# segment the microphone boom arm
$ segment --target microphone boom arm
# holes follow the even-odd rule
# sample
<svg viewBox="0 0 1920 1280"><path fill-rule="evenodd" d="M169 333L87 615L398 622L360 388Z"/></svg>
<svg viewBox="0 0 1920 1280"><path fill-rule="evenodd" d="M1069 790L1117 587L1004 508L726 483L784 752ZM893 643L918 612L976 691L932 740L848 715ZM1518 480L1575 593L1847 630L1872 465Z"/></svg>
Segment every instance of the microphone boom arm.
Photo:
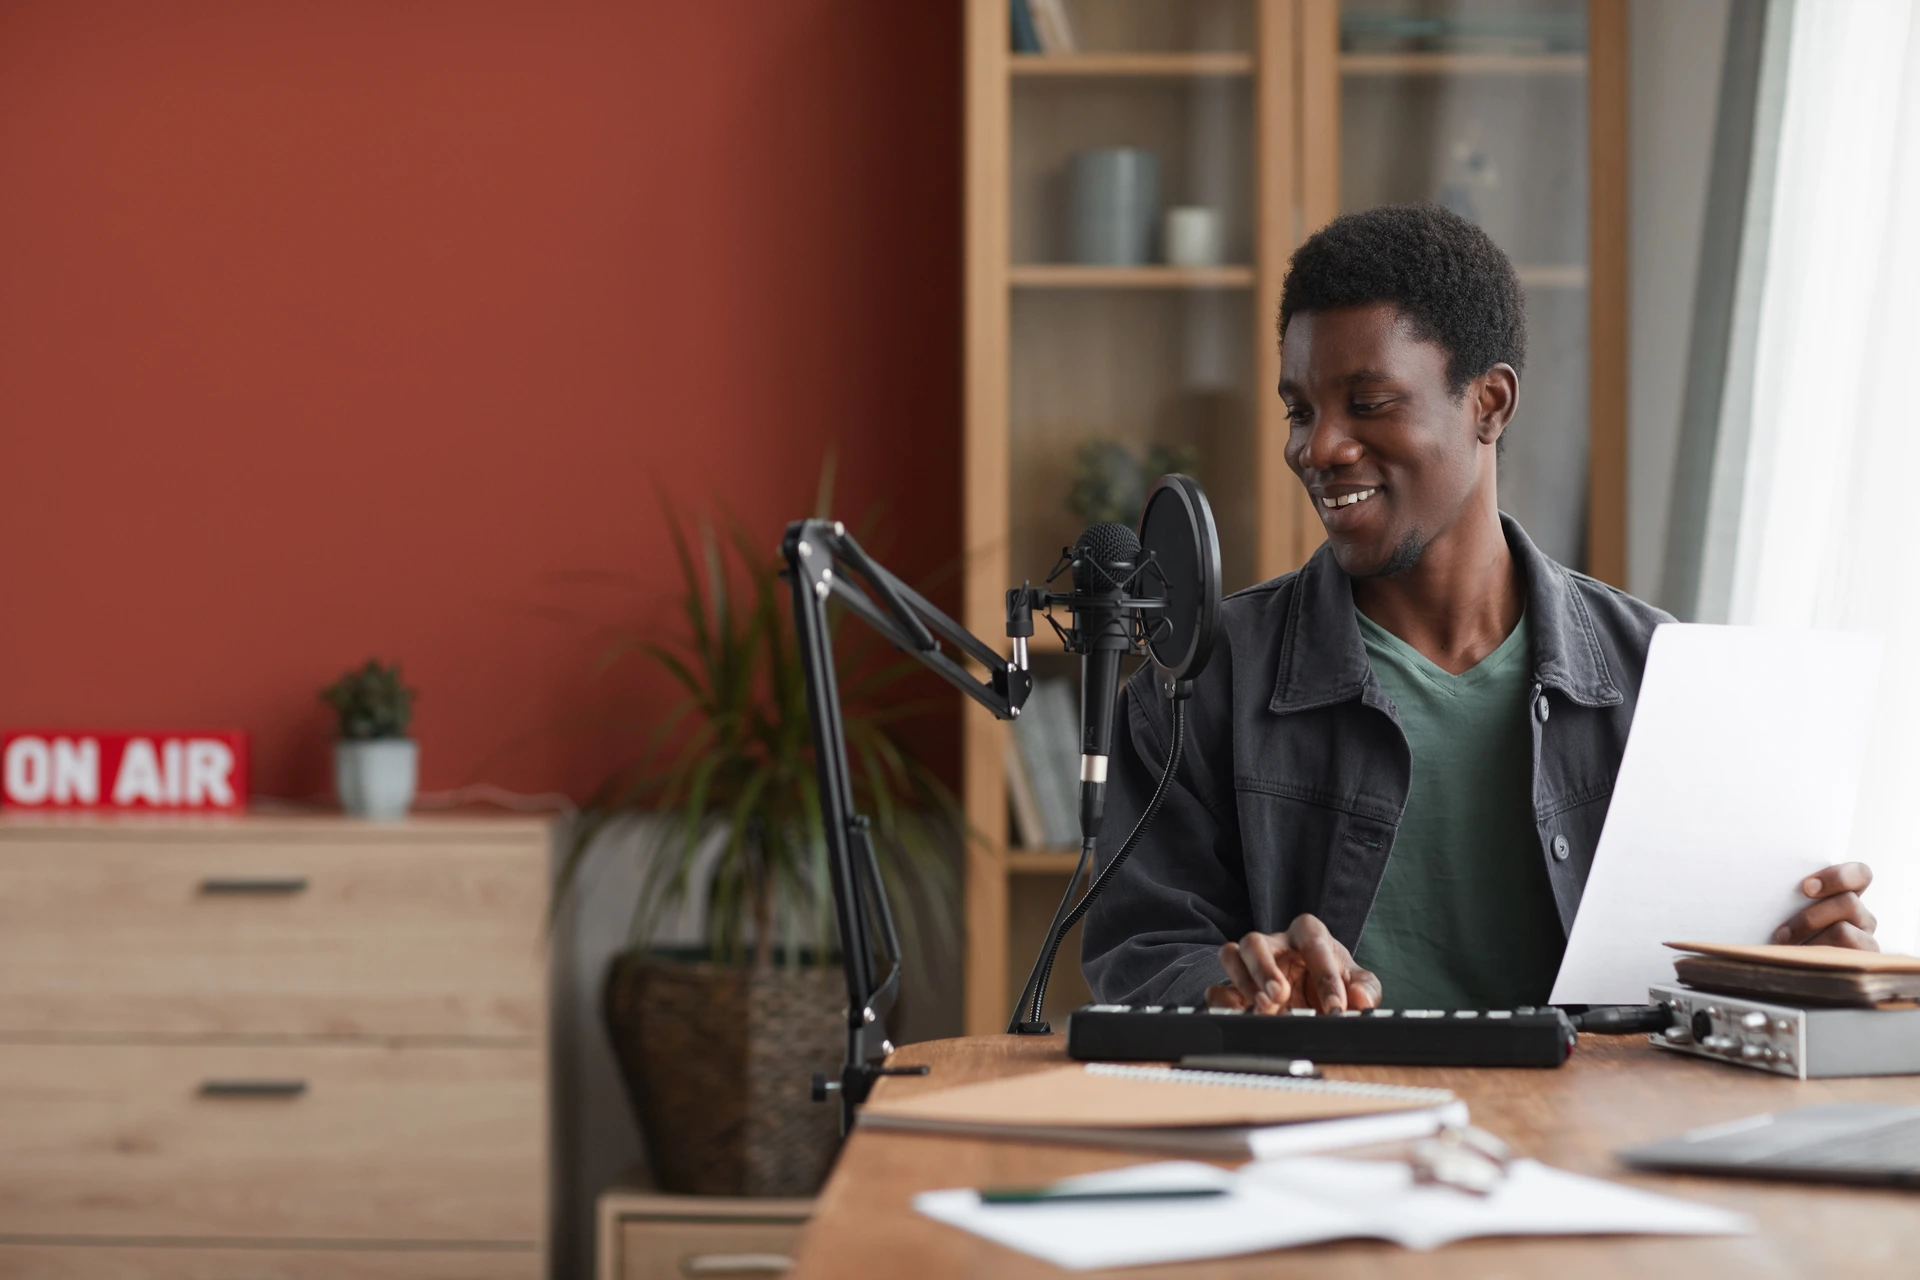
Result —
<svg viewBox="0 0 1920 1280"><path fill-rule="evenodd" d="M1048 604L1048 593L1024 586L1008 592L1008 633L1014 640L1014 658L1003 657L871 558L839 522L815 519L790 523L781 546L793 603L796 643L805 682L815 756L817 785L848 994L846 1051L839 1080L814 1077L815 1100L839 1093L842 1133L847 1132L878 1077L889 1074L926 1074L926 1068L889 1068L883 1064L892 1047L885 1022L898 996L900 947L872 844L870 819L857 812L836 676L826 601L833 597L880 634L1003 720L1016 718L1031 689L1025 641L1032 633L1032 610ZM983 681L942 651L936 633L982 664L989 674ZM874 934L886 952L884 974Z"/></svg>

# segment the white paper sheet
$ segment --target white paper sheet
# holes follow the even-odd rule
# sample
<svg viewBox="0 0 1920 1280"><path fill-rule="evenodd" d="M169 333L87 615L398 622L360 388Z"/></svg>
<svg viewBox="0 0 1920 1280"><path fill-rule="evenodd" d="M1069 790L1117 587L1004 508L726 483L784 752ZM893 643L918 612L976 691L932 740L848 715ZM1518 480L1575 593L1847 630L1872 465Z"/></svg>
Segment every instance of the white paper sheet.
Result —
<svg viewBox="0 0 1920 1280"><path fill-rule="evenodd" d="M1551 997L1552 1003L1642 1004L1650 984L1674 980L1668 939L1766 944L1775 928L1810 901L1797 888L1807 874L1846 859L1879 671L1881 643L1875 636L1669 623L1656 630L1630 734L1590 874Z"/></svg>
<svg viewBox="0 0 1920 1280"><path fill-rule="evenodd" d="M1229 1194L1209 1199L985 1206L972 1188L922 1193L913 1204L924 1215L1072 1270L1224 1257L1343 1238L1378 1237L1419 1249L1481 1235L1633 1234L1704 1235L1750 1232L1751 1222L1739 1214L1575 1175L1526 1160L1515 1162L1502 1188L1484 1198L1450 1188L1414 1185L1410 1169L1400 1162L1301 1158L1255 1163L1234 1174L1202 1163L1157 1163L1067 1180L1087 1188L1223 1186Z"/></svg>
<svg viewBox="0 0 1920 1280"><path fill-rule="evenodd" d="M1507 1176L1490 1195L1480 1197L1451 1188L1413 1183L1412 1169L1400 1162L1302 1158L1246 1166L1244 1176L1262 1187L1341 1204L1373 1206L1368 1215L1386 1225L1377 1234L1412 1248L1425 1249L1476 1236L1648 1234L1698 1235L1737 1234L1753 1230L1745 1215L1568 1172L1528 1159L1513 1161Z"/></svg>

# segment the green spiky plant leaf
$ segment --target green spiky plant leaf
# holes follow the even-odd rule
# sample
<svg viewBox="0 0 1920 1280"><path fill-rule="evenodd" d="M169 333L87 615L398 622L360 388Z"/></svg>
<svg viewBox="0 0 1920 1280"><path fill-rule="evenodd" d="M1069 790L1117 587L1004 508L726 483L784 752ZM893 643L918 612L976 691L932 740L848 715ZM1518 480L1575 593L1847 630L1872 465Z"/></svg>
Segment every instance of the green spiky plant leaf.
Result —
<svg viewBox="0 0 1920 1280"><path fill-rule="evenodd" d="M362 668L351 670L320 692L319 697L337 712L340 739L352 741L404 738L410 724L415 690L402 684L400 665L384 666L375 659L369 659Z"/></svg>
<svg viewBox="0 0 1920 1280"><path fill-rule="evenodd" d="M707 935L713 959L735 963L751 952L755 964L831 954L836 935L804 680L779 558L757 547L736 519L723 538L703 519L694 538L669 508L669 526L681 576L679 636L668 642L635 631L615 634L599 662L602 671L637 657L668 675L679 696L659 719L647 748L607 776L583 808L556 883L556 906L570 890L597 837L622 818L650 814L641 852L646 866L630 929L630 944L643 947L704 877ZM898 722L942 704L912 698L902 683L920 667L864 634L848 635L836 611L831 625L856 804L872 821L876 852L905 942L915 950L952 943L954 924L949 911L916 911L916 904L950 904L956 885L948 849L965 820L952 792L908 752L894 731ZM831 469L822 480L823 512ZM717 841L718 856L701 857Z"/></svg>

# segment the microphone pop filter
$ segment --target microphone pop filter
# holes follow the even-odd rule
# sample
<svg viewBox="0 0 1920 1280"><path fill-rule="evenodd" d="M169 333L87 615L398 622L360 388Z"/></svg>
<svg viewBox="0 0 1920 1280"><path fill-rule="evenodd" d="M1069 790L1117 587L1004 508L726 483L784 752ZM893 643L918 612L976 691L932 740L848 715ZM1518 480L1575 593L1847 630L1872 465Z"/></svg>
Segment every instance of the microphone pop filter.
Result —
<svg viewBox="0 0 1920 1280"><path fill-rule="evenodd" d="M1198 482L1184 474L1163 475L1151 488L1144 504L1139 533L1140 546L1154 557L1165 583L1167 607L1148 644L1149 655L1167 684L1195 678L1206 665L1213 646L1221 603L1221 554L1218 534L1211 508Z"/></svg>

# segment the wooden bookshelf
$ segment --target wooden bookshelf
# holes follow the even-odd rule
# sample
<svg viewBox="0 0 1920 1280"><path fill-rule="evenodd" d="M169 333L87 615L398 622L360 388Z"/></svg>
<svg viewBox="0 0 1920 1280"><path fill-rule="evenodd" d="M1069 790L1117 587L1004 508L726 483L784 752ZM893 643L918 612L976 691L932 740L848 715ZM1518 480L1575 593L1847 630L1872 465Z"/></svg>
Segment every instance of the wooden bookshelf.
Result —
<svg viewBox="0 0 1920 1280"><path fill-rule="evenodd" d="M1343 76L1558 76L1583 77L1588 74L1588 56L1580 53L1525 54L1397 53L1372 54L1353 53L1339 55L1338 69Z"/></svg>
<svg viewBox="0 0 1920 1280"><path fill-rule="evenodd" d="M1077 448L1088 439L1193 444L1221 528L1229 591L1297 567L1320 542L1320 521L1281 458L1286 432L1272 325L1286 263L1298 241L1346 207L1436 197L1446 129L1484 114L1495 148L1541 118L1575 122L1532 146L1558 150L1558 171L1532 153L1499 152L1499 193L1513 192L1541 234L1517 244L1483 221L1514 258L1537 321L1520 424L1586 460L1589 501L1562 502L1562 510L1587 510L1586 567L1618 583L1624 560L1624 0L1589 0L1587 53L1511 55L1341 52L1339 0L1066 0L1083 53L1011 55L1006 0L966 0L965 624L980 635L1001 635L1007 586L1044 577L1080 526L1064 504ZM999 1031L1079 851L1011 848L1004 771L1008 727L971 704L964 709L963 798L971 823L989 838L968 848L966 870L966 1029L972 1034ZM1199 269L1074 264L1063 245L1063 173L1077 148L1146 146L1160 159L1162 205L1202 203L1222 209L1229 265ZM1072 677L1078 665L1043 623L1029 646L1036 675ZM1070 934L1048 1003L1056 1020L1085 996Z"/></svg>
<svg viewBox="0 0 1920 1280"><path fill-rule="evenodd" d="M1201 268L1184 268L1161 265L1135 266L1097 266L1055 263L1021 263L1008 268L1009 284L1015 288L1160 289L1249 289L1255 284L1256 272L1252 265L1229 265Z"/></svg>
<svg viewBox="0 0 1920 1280"><path fill-rule="evenodd" d="M1583 289L1588 287L1591 273L1585 264L1518 264L1516 271L1522 286L1531 289Z"/></svg>
<svg viewBox="0 0 1920 1280"><path fill-rule="evenodd" d="M1192 53L1097 53L1062 55L1009 55L1009 73L1018 76L1073 76L1184 79L1199 77L1252 76L1257 64L1252 54L1229 52L1196 52Z"/></svg>
<svg viewBox="0 0 1920 1280"><path fill-rule="evenodd" d="M1066 875L1072 873L1078 865L1079 853L1077 849L1022 850L1009 851L1006 864L1008 873L1014 875Z"/></svg>

